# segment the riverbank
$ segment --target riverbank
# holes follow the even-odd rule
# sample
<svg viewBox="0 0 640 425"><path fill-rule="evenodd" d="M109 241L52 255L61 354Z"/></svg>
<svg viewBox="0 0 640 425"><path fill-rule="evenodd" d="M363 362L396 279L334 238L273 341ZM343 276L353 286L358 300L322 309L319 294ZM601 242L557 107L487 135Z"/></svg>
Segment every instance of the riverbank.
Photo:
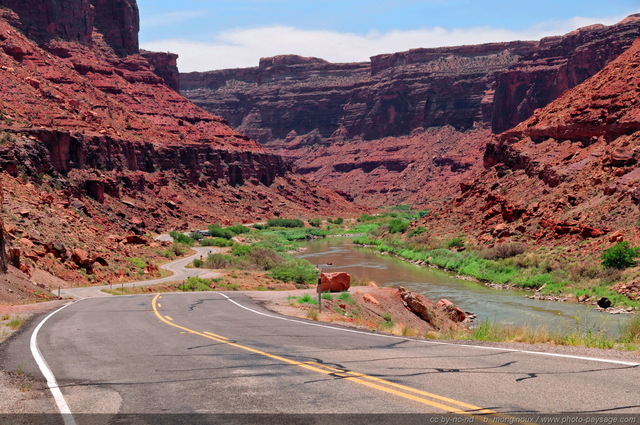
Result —
<svg viewBox="0 0 640 425"><path fill-rule="evenodd" d="M594 305L602 298L607 298L616 309L610 311L614 313L632 313L640 310L640 301L631 299L622 293L616 292L612 288L621 276L621 272L617 270L613 271L593 266L593 260L588 271L581 269L583 262L577 262L572 266L568 257L558 256L556 252L528 252L522 246L494 247L494 251L501 249L501 254L483 252L466 249L461 241L450 241L447 248L433 248L410 240L403 240L389 235L382 238L363 236L354 239L354 243L384 254L390 254L417 265L432 267L455 273L463 279L470 279L495 289L516 289L535 292L534 298L552 301L568 301Z"/></svg>

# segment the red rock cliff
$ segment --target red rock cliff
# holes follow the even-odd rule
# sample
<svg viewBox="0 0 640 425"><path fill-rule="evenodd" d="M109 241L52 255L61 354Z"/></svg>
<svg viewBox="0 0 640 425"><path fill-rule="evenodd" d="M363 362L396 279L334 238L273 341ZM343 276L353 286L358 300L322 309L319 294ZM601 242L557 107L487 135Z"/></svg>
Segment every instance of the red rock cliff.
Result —
<svg viewBox="0 0 640 425"><path fill-rule="evenodd" d="M491 124L495 132L501 132L529 117L535 109L546 105L566 90L580 83L597 72L626 49L640 33L640 15L634 15L615 25L607 27L600 25L580 29L561 37L550 37L537 42L517 42L416 50L372 57L370 63L331 64L320 59L289 56L262 59L257 68L182 74L181 80L182 93L204 108L229 120L231 126L239 129L263 143L286 138L291 131L300 136L317 129L322 138L341 140L361 137L370 140L391 136L409 135L416 128L450 125L458 129L470 129L477 123Z"/></svg>
<svg viewBox="0 0 640 425"><path fill-rule="evenodd" d="M539 48L523 57L506 72L500 74L497 79L492 118L492 128L494 133L500 133L509 129L530 117L537 108L544 107L564 92L578 85L596 73L627 49L640 34L640 15L633 15L613 26L596 25L579 29L561 37L551 37L541 40Z"/></svg>
<svg viewBox="0 0 640 425"><path fill-rule="evenodd" d="M600 252L618 240L640 241L637 221L640 196L640 38L630 48L593 77L565 93L515 128L497 136L488 144L484 156L484 169L461 186L462 191L455 201L438 211L443 217L430 216L425 225L453 235L464 232L479 243L498 243L515 239L558 244L557 240L581 241L580 249Z"/></svg>
<svg viewBox="0 0 640 425"><path fill-rule="evenodd" d="M68 41L78 41L87 45L93 43L93 32L94 26L99 30L107 44L119 55L123 56L138 53L139 12L136 0L49 0L37 1L15 0L0 0L0 6L10 9L18 15L21 21L23 31L30 37L40 43L55 39L60 39Z"/></svg>
<svg viewBox="0 0 640 425"><path fill-rule="evenodd" d="M201 106L226 118L231 126L294 159L298 170L313 179L373 205L407 203L432 208L434 202L450 202L471 171L481 167L485 144L489 141L492 125L498 128L514 125L530 116L535 108L548 104L563 92L595 74L632 44L640 27L640 15L633 15L616 25L587 27L562 36L531 42L501 43L433 49L421 49L372 57L370 63L331 64L319 59L290 56L262 59L258 67L181 75L181 87L184 94Z"/></svg>

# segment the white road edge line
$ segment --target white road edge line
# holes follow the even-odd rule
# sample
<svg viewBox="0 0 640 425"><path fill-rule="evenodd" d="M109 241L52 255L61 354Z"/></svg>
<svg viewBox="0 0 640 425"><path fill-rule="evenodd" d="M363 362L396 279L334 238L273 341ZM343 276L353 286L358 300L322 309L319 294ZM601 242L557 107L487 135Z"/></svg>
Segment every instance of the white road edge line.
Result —
<svg viewBox="0 0 640 425"><path fill-rule="evenodd" d="M37 345L37 336L39 331L46 321L55 314L74 303L70 303L51 313L40 322L33 332L30 341L30 348L33 356L46 380L55 402L63 418L65 425L76 425L76 422L64 397L58 385L54 375L41 353Z"/></svg>
<svg viewBox="0 0 640 425"><path fill-rule="evenodd" d="M285 317L272 315L254 310L239 303L222 293L217 293L222 296L234 304L244 309L259 315L287 321L294 322L306 325L332 329L338 331L362 334L371 336L395 339L435 345L442 345L507 352L511 352L536 355L581 360L630 366L640 366L640 363L630 362L623 361L570 355L523 350L495 347L491 347L463 344L455 344L444 342L420 340L391 335L370 333L352 329L334 327L332 326L292 319Z"/></svg>

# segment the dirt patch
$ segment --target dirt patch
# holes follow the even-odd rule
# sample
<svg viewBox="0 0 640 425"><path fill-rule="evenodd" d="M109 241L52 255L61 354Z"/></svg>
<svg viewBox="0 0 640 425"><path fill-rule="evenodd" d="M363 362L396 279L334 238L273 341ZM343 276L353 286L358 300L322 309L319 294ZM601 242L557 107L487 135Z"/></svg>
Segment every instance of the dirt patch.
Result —
<svg viewBox="0 0 640 425"><path fill-rule="evenodd" d="M336 294L326 295L322 302L322 309L318 313L318 305L299 301L310 300L317 301L317 294L314 289L278 292L257 292L247 294L254 299L260 302L267 308L275 312L285 315L316 320L326 322L336 322L364 329L380 331L405 336L426 336L430 333L441 331L466 330L466 324L456 323L448 318L444 308L437 307L434 303L430 304L436 317L432 324L422 319L407 307L400 297L398 288L381 288L374 286L360 286L350 288L347 295Z"/></svg>
<svg viewBox="0 0 640 425"><path fill-rule="evenodd" d="M8 273L0 275L0 306L21 304L52 300L56 298L48 289L46 285L23 273L15 267L9 266ZM43 271L38 274L38 279L46 279L49 275L51 279L58 279Z"/></svg>
<svg viewBox="0 0 640 425"><path fill-rule="evenodd" d="M45 382L35 380L20 371L8 372L0 370L0 412L8 414L50 414L57 411Z"/></svg>

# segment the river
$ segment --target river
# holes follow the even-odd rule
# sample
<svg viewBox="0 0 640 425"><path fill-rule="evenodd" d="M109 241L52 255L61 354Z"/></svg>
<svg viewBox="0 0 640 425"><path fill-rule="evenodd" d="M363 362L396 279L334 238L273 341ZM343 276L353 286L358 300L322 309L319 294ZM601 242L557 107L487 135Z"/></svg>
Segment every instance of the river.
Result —
<svg viewBox="0 0 640 425"><path fill-rule="evenodd" d="M545 326L550 329L569 332L578 328L583 331L604 332L610 335L619 335L620 325L628 321L628 315L613 315L595 310L593 306L581 304L534 300L525 297L529 292L514 290L496 290L478 283L460 279L447 272L426 267L416 266L391 255L382 255L371 250L353 245L350 239L332 237L308 242L305 246L306 250L297 256L320 266L322 270L328 272L343 271L352 275L352 279L367 279L374 282L380 286L391 287L403 286L408 289L422 294L435 301L446 298L464 310L478 315L477 323L483 320L505 324L526 325L533 327Z"/></svg>

